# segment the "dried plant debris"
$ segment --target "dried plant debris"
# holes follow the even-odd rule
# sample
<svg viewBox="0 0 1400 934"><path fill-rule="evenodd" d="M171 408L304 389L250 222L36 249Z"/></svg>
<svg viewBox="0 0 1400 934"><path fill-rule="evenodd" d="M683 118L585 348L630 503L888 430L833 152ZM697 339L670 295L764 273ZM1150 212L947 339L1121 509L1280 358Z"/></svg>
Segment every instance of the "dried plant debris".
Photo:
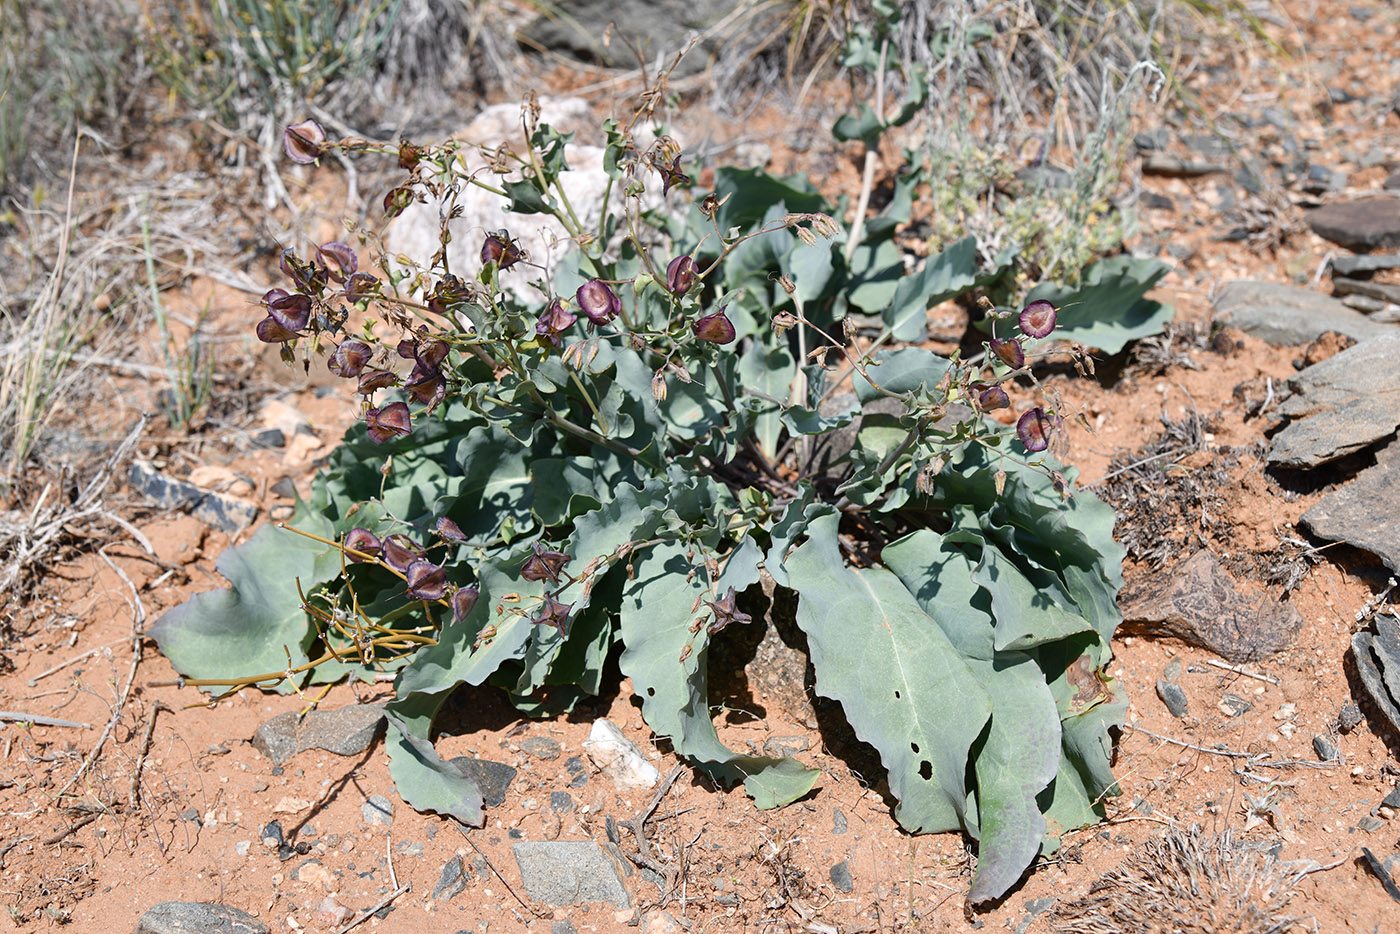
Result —
<svg viewBox="0 0 1400 934"><path fill-rule="evenodd" d="M1365 631L1354 634L1352 638L1352 648L1357 671L1362 684L1382 715L1396 731L1400 731L1400 618L1393 613L1378 614L1373 620L1374 632Z"/></svg>
<svg viewBox="0 0 1400 934"><path fill-rule="evenodd" d="M1201 323L1172 321L1162 334L1142 339L1135 344L1132 351L1132 369L1147 375L1159 376L1174 368L1200 370L1201 366L1192 355L1193 351L1203 350L1210 345L1209 328Z"/></svg>
<svg viewBox="0 0 1400 934"><path fill-rule="evenodd" d="M1052 920L1056 934L1141 934L1145 932L1260 934L1282 934L1297 920L1283 913L1297 875L1271 855L1269 842L1236 842L1229 831L1207 837L1197 826L1188 831L1174 828L1163 836L1147 841L1129 856L1120 867L1098 878L1087 897L1058 906Z"/></svg>
<svg viewBox="0 0 1400 934"><path fill-rule="evenodd" d="M1206 546L1213 530L1223 521L1228 505L1220 491L1231 482L1231 472L1237 461L1237 451L1220 447L1207 465L1194 469L1183 469L1176 466L1190 455L1206 448L1205 434L1214 429L1209 420L1193 412L1177 422L1162 415L1163 430L1152 442L1135 452L1115 458L1100 485L1103 497L1118 513L1118 538L1131 558L1158 568L1177 556Z"/></svg>

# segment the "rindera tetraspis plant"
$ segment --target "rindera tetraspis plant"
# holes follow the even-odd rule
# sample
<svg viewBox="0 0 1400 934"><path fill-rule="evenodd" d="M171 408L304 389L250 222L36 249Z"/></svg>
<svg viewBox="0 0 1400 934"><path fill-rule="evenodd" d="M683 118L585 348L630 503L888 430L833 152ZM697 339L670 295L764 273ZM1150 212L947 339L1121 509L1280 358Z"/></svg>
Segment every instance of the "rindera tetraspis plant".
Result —
<svg viewBox="0 0 1400 934"><path fill-rule="evenodd" d="M360 394L362 413L286 527L266 527L217 563L233 588L200 595L162 617L151 633L190 685L302 691L343 678L395 674L396 699L388 705L390 771L408 804L479 825L483 798L471 778L439 756L431 741L435 715L458 685L499 684L525 713L554 712L598 691L605 661L616 647L651 728L715 781L741 783L762 809L808 795L819 773L797 761L734 752L718 738L707 699L707 648L724 627L748 623L761 574L794 592L821 694L838 699L857 734L881 752L901 825L912 832L965 830L981 844L972 901L998 898L1066 831L1096 820L1113 785L1109 728L1122 720L1125 699L1107 674L1121 572L1111 509L1074 484L1050 449L1064 434L1061 411L1027 367L1056 329L1057 307L1045 300L991 313L997 328L975 359L945 358L913 345L867 353L844 329L845 299L854 282L829 204L804 180L720 167L713 191L695 192L682 153L666 135L644 145L631 125L605 124L608 189L599 221L586 227L560 182L570 142L524 109L524 147L488 152L488 171L468 172L461 142L424 146L330 139L310 121L287 130L288 154L308 163L332 147L395 153L406 176L384 199L387 216L426 199L447 217L467 184L495 191L515 212L552 214L567 234L544 263L505 229L483 235L479 266L449 269L446 246L420 268L359 268L378 242L368 230L282 261L288 281L267 293L257 335L308 367L313 352ZM899 281L882 313L889 334L1000 272L978 269L971 238L953 244ZM1006 425L987 414L1008 407L1012 381L1040 390L1044 402ZM532 281L539 300L521 301L507 284ZM893 222L876 217L865 226L882 238Z"/></svg>

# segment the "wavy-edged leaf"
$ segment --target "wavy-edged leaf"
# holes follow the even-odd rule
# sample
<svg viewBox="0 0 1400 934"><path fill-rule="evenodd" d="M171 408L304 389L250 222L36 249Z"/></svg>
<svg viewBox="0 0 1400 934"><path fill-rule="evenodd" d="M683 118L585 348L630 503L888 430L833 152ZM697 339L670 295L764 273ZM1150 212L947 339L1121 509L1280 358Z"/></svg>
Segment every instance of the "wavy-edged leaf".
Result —
<svg viewBox="0 0 1400 934"><path fill-rule="evenodd" d="M941 628L927 615L897 576L883 568L853 570L842 563L836 537L837 517L827 514L807 525L809 540L786 558L788 585L799 593L797 622L807 635L819 694L839 700L857 736L877 748L888 771L891 790L900 801L895 813L901 825L913 833L960 829L967 795L964 779L971 750L991 715L992 701Z"/></svg>
<svg viewBox="0 0 1400 934"><path fill-rule="evenodd" d="M1058 309L1057 326L1052 337L1075 341L1111 354L1119 352L1130 341L1161 333L1175 313L1170 305L1145 298L1146 293L1171 269L1159 260L1121 255L1102 260L1090 266L1077 287L1058 286L1050 283L1039 285L1026 296L1026 302L1041 299L1050 300Z"/></svg>
<svg viewBox="0 0 1400 934"><path fill-rule="evenodd" d="M624 588L621 605L621 635L625 648L620 660L621 670L633 681L647 724L658 733L669 737L677 753L691 759L711 777L729 784L741 781L760 809L791 803L809 792L819 773L789 760L738 754L727 748L718 737L709 711L706 667L708 635L704 627L692 635L690 628L696 599L705 594L705 573L693 574L685 543L662 543L633 560L633 575ZM685 646L691 646L691 653L682 661Z"/></svg>
<svg viewBox="0 0 1400 934"><path fill-rule="evenodd" d="M916 340L924 328L927 310L974 287L979 281L976 237L969 236L954 242L937 255L928 257L919 273L901 278L889 303L882 312L885 325L895 338L904 341Z"/></svg>
<svg viewBox="0 0 1400 934"><path fill-rule="evenodd" d="M402 799L420 812L430 811L447 815L472 826L480 826L484 823L483 797L475 781L450 762L444 761L438 754L429 739L430 725L447 694L418 694L386 704L385 716L390 728L385 735L389 772Z"/></svg>
<svg viewBox="0 0 1400 934"><path fill-rule="evenodd" d="M949 360L923 348L907 347L894 350L877 352L873 359L875 365L869 367L869 374L876 384L888 392L897 394L915 392L934 387L952 364ZM883 396L872 383L858 372L852 377L855 394L862 405Z"/></svg>

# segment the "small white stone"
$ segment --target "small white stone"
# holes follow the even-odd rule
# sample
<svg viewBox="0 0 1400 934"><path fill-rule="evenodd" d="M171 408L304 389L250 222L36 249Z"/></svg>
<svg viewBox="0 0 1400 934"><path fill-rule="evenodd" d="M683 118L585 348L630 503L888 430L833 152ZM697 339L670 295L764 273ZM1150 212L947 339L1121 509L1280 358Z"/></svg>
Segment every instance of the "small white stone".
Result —
<svg viewBox="0 0 1400 934"><path fill-rule="evenodd" d="M642 789L654 787L660 780L659 770L647 760L640 749L623 735L620 729L608 719L598 719L591 728L588 739L582 744L585 751L594 764L620 789Z"/></svg>

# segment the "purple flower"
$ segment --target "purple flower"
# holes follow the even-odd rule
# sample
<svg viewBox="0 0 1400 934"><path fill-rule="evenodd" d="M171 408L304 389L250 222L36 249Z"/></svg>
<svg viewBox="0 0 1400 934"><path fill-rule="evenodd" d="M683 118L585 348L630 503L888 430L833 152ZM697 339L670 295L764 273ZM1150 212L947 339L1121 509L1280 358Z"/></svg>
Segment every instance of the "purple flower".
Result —
<svg viewBox="0 0 1400 934"><path fill-rule="evenodd" d="M358 258L352 247L340 241L328 241L317 248L317 257L332 280L342 284L358 270Z"/></svg>
<svg viewBox="0 0 1400 934"><path fill-rule="evenodd" d="M444 569L425 560L417 560L409 566L406 573L406 580L409 595L417 599L434 601L442 599L446 592L446 579Z"/></svg>
<svg viewBox="0 0 1400 934"><path fill-rule="evenodd" d="M508 269L526 258L526 254L520 248L518 242L512 239L505 229L487 235L483 244L481 255L483 265L494 263L503 271Z"/></svg>
<svg viewBox="0 0 1400 934"><path fill-rule="evenodd" d="M608 284L597 278L584 283L577 291L576 300L580 310L594 325L604 325L621 312L621 300Z"/></svg>
<svg viewBox="0 0 1400 934"><path fill-rule="evenodd" d="M377 443L383 443L410 434L412 430L410 412L405 402L394 402L379 408L372 408L364 414L370 438Z"/></svg>
<svg viewBox="0 0 1400 934"><path fill-rule="evenodd" d="M385 538L382 543L382 560L391 568L405 574L414 563L423 559L424 551L418 544L404 534L396 533Z"/></svg>
<svg viewBox="0 0 1400 934"><path fill-rule="evenodd" d="M566 634L566 629L569 615L572 609L572 604L562 604L551 596L546 596L539 611L532 621L537 624L549 625L556 629L562 639Z"/></svg>
<svg viewBox="0 0 1400 934"><path fill-rule="evenodd" d="M479 596L479 590L473 586L459 589L451 595L450 602L453 612L453 622L460 622L468 616L477 603Z"/></svg>
<svg viewBox="0 0 1400 934"><path fill-rule="evenodd" d="M368 559L349 552L359 552L365 555L377 557L383 552L383 545L379 538L370 531L360 528L354 528L345 536L344 545L347 560L353 563L359 563Z"/></svg>
<svg viewBox="0 0 1400 934"><path fill-rule="evenodd" d="M716 312L700 318L693 323L692 330L697 338L712 343L721 345L730 343L736 339L736 330L725 314L725 307Z"/></svg>
<svg viewBox="0 0 1400 934"><path fill-rule="evenodd" d="M314 120L308 120L284 128L284 149L289 158L300 164L310 164L315 162L320 154L326 138L325 130Z"/></svg>
<svg viewBox="0 0 1400 934"><path fill-rule="evenodd" d="M697 271L693 257L689 255L675 257L668 265L666 274L668 290L677 297L684 295L695 284Z"/></svg>
<svg viewBox="0 0 1400 934"><path fill-rule="evenodd" d="M309 322L311 311L311 299L302 293L289 293L282 289L275 288L264 294L263 300L268 312L267 317L255 327L259 339L268 343L286 342L295 339L300 331L304 330Z"/></svg>
<svg viewBox="0 0 1400 934"><path fill-rule="evenodd" d="M989 341L990 351L1005 364L1013 369L1021 369L1024 365L1025 361L1023 348L1019 340L1013 339L1004 340L994 338Z"/></svg>
<svg viewBox="0 0 1400 934"><path fill-rule="evenodd" d="M341 378L350 379L359 377L372 355L372 350L368 345L358 340L348 339L340 343L327 359L328 370Z"/></svg>
<svg viewBox="0 0 1400 934"><path fill-rule="evenodd" d="M1057 312L1055 308L1048 300L1037 300L1029 303L1020 313L1018 321L1020 329L1026 336L1037 339L1047 337L1055 328L1057 317Z"/></svg>
<svg viewBox="0 0 1400 934"><path fill-rule="evenodd" d="M571 311L567 309L559 299L555 299L539 317L535 328L538 336L549 339L557 348L561 344L560 335L575 323L577 316Z"/></svg>
<svg viewBox="0 0 1400 934"><path fill-rule="evenodd" d="M553 583L558 583L563 566L571 560L569 556L563 553L546 549L541 543L536 542L533 547L533 554L523 563L520 574L522 578L532 581L548 580Z"/></svg>
<svg viewBox="0 0 1400 934"><path fill-rule="evenodd" d="M1059 416L1046 413L1042 407L1036 407L1024 413L1017 422L1016 431L1018 437L1029 452L1033 453L1046 450L1049 445L1052 433L1060 427L1062 420Z"/></svg>

